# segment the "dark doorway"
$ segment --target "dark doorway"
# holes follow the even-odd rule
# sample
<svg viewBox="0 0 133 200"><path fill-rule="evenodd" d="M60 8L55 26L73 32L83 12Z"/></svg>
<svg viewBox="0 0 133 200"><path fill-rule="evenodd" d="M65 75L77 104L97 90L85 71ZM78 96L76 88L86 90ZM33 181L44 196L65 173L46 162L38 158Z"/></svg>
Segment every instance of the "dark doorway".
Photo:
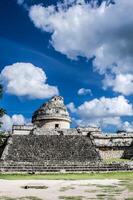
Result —
<svg viewBox="0 0 133 200"><path fill-rule="evenodd" d="M59 128L59 124L55 124L55 129L58 128Z"/></svg>

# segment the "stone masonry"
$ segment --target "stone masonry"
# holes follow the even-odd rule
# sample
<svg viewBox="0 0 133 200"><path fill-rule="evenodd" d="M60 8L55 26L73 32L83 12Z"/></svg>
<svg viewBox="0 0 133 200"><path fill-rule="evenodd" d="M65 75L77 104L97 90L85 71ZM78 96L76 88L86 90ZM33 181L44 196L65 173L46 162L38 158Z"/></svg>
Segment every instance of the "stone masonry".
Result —
<svg viewBox="0 0 133 200"><path fill-rule="evenodd" d="M15 172L19 171L28 172L32 171L36 172L51 171L59 171L63 170L70 171L89 171L132 170L133 166L123 165L116 163L108 165L101 162L105 159L116 158L124 158L133 159L133 132L128 133L124 132L117 134L103 134L99 128L95 127L84 127L70 128L71 119L64 103L63 98L59 96L55 96L50 100L42 105L38 110L33 113L32 121L33 125L13 126L11 134L5 139L3 144L0 145L0 171L10 171Z"/></svg>

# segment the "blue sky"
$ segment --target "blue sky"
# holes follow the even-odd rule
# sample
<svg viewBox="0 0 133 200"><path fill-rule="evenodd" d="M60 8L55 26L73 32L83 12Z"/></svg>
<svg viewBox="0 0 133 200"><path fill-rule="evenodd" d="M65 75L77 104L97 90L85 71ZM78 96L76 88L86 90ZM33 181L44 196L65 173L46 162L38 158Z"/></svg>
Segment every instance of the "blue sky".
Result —
<svg viewBox="0 0 133 200"><path fill-rule="evenodd" d="M104 131L114 131L120 129L124 129L131 130L133 126L133 109L132 105L133 95L132 45L133 17L130 13L126 13L126 8L133 8L133 3L130 1L126 3L122 0L118 0L115 4L106 5L107 1L93 1L89 2L73 0L58 2L60 1L28 0L23 1L17 0L2 0L0 3L0 57L1 79L5 89L5 93L2 101L2 105L6 110L8 116L3 119L5 127L9 128L12 123L23 123L30 119L34 111L45 101L57 93L64 97L66 104L73 119L72 126L81 125L92 125L101 126ZM34 79L37 87L34 87ZM39 72L39 68L44 71ZM29 73L34 74L29 77ZM26 82L22 85L21 81ZM42 82L39 79L44 78ZM26 72L28 68L30 72ZM39 91L40 87L43 88Z"/></svg>

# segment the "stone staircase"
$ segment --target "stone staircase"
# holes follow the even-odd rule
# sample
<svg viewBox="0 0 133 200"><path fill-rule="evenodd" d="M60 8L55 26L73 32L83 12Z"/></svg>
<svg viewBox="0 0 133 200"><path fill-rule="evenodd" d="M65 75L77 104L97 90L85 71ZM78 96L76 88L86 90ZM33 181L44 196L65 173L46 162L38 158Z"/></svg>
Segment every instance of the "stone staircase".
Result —
<svg viewBox="0 0 133 200"><path fill-rule="evenodd" d="M41 163L44 161L51 161L52 164L54 160L58 162L62 161L71 162L75 161L76 162L88 162L92 161L93 162L98 161L100 160L100 156L98 152L96 150L95 146L90 138L90 137L85 136L73 135L12 135L9 139L5 150L1 158L4 161L25 162L30 162L32 163L37 162Z"/></svg>
<svg viewBox="0 0 133 200"><path fill-rule="evenodd" d="M22 172L26 173L61 172L83 172L116 171L122 171L133 170L133 166L123 163L124 164L119 163L105 164L101 162L100 156L96 149L92 139L88 136L72 135L37 135L31 134L29 135L13 135L8 139L7 144L3 153L1 157L0 164L0 172L6 172L13 173L18 172L22 173Z"/></svg>
<svg viewBox="0 0 133 200"><path fill-rule="evenodd" d="M98 163L88 163L84 164L80 163L74 164L57 163L53 164L47 163L27 163L17 162L12 163L2 162L0 164L0 172L17 172L34 173L39 172L37 173L54 172L93 172L99 172L118 171L131 171L133 170L133 166L126 164L114 163L110 164Z"/></svg>

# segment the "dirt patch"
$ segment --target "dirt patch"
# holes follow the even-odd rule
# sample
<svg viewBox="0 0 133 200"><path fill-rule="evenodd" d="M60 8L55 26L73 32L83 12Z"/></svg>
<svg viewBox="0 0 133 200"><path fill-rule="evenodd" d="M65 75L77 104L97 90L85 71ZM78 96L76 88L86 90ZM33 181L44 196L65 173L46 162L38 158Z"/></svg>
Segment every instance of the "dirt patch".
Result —
<svg viewBox="0 0 133 200"><path fill-rule="evenodd" d="M125 200L125 196L128 200L133 200L133 192L132 188L133 182L132 180L128 180L122 181L115 179L106 179L104 180L0 180L0 200L52 200L50 199L57 200L62 200L60 199L69 200L93 200L91 199L99 200L106 199L111 200L115 199L116 200Z"/></svg>

